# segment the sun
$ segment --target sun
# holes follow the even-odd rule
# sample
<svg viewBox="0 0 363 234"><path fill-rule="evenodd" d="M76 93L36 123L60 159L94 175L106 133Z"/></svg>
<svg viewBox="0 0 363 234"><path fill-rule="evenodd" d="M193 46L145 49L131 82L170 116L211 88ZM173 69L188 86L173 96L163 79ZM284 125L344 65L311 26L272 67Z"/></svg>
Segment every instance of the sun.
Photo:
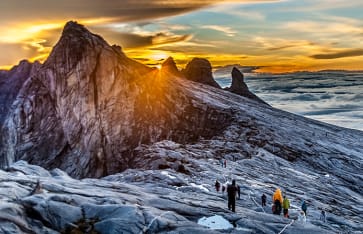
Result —
<svg viewBox="0 0 363 234"><path fill-rule="evenodd" d="M149 55L149 59L153 61L151 62L154 63L156 68L160 70L162 66L163 61L168 58L169 55L162 51L155 51Z"/></svg>
<svg viewBox="0 0 363 234"><path fill-rule="evenodd" d="M150 58L156 61L158 61L165 60L168 56L166 53L162 52L155 52L154 54L153 52L150 56Z"/></svg>

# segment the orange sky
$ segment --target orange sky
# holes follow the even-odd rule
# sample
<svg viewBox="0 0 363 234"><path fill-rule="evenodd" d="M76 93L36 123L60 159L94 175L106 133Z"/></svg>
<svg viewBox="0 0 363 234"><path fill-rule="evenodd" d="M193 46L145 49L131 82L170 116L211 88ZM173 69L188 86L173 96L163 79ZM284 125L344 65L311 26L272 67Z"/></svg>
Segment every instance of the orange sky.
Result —
<svg viewBox="0 0 363 234"><path fill-rule="evenodd" d="M18 63L20 59L44 60L60 36L61 30L67 20L76 20L85 25L92 31L101 35L111 44L120 44L128 56L155 67L168 56L172 56L181 68L193 57L203 57L209 59L214 67L232 64L240 64L244 66L264 66L259 71L268 72L282 72L304 70L340 69L355 70L363 70L362 62L363 56L363 30L362 17L363 3L359 1L326 0L234 1L150 1L142 0L138 1L126 0L122 4L117 1L105 3L104 1L96 0L91 3L85 0L67 0L59 2L36 0L31 5L28 1L16 0L5 0L0 3L0 18L3 22L0 26L0 68L8 68ZM21 3L24 7L18 8Z"/></svg>

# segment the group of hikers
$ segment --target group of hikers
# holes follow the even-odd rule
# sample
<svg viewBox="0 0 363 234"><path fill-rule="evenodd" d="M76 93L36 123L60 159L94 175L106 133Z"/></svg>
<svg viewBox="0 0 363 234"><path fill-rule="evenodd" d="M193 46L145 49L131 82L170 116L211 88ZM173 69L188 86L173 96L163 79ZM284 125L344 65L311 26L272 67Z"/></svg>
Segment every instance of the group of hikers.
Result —
<svg viewBox="0 0 363 234"><path fill-rule="evenodd" d="M284 217L288 218L289 217L288 210L290 207L290 202L286 195L282 196L281 190L278 188L273 195L273 199L272 212L273 214L280 215L282 210L283 210L283 213ZM262 202L262 206L266 205L266 196L263 194L261 198ZM305 215L306 215L306 208L307 210L306 203L303 210Z"/></svg>
<svg viewBox="0 0 363 234"><path fill-rule="evenodd" d="M235 183L237 182L233 179L231 185L226 182L222 185L217 179L215 182L215 188L217 192L221 191L223 195L225 191L227 192L228 204L228 209L235 213L236 198L240 199L240 186ZM281 215L281 212L283 212L283 216L290 219L289 214L290 202L285 193L283 196L280 188L277 188L274 193L272 197L272 213L276 215ZM307 215L307 204L304 199L301 204L301 210L298 214L298 220L299 220L305 223ZM262 209L266 206L267 198L265 194L262 194L261 199L261 203ZM321 221L326 222L326 212L323 210L321 210L320 219ZM222 168L227 168L227 160L222 158L218 161L221 163ZM233 161L235 161L235 157L233 157Z"/></svg>
<svg viewBox="0 0 363 234"><path fill-rule="evenodd" d="M225 168L227 167L227 160L225 159L220 159L221 166Z"/></svg>
<svg viewBox="0 0 363 234"><path fill-rule="evenodd" d="M216 179L215 185L216 191L219 192L222 185L222 189L221 190L223 195L226 189L227 190L228 204L228 209L231 210L233 211L231 212L235 212L235 208L236 198L237 196L239 200L240 198L240 186L238 185L236 185L236 181L234 180L232 180L232 184L228 184L226 183L221 185L219 181L217 180Z"/></svg>
<svg viewBox="0 0 363 234"><path fill-rule="evenodd" d="M236 181L233 179L231 184L226 183L221 185L221 184L217 179L215 183L215 188L218 193L222 186L222 194L227 190L228 205L228 209L235 213L236 196L240 200L240 186L236 185ZM284 196L279 188L277 188L273 195L272 200L273 201L272 208L272 213L276 215L281 215L282 211L284 217L289 218L289 214L290 202L285 193ZM307 204L303 199L301 206L301 210L298 215L298 219L305 223L307 214ZM261 206L264 207L266 206L267 198L265 194L262 194L261 199ZM321 211L320 220L326 223L326 214L324 210Z"/></svg>

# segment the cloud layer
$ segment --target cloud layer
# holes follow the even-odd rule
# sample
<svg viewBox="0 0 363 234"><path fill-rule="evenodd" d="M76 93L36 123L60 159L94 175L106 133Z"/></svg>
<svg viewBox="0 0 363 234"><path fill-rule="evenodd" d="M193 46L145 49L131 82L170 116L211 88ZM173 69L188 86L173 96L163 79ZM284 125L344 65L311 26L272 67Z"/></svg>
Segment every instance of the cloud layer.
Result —
<svg viewBox="0 0 363 234"><path fill-rule="evenodd" d="M363 73L355 72L330 72L310 72L281 74L255 74L257 73L246 74L246 81L251 90L264 100L273 106L287 111L318 120L345 127L363 130L363 96L360 91L363 90ZM224 87L229 86L231 81L230 74L224 71L215 74L216 80Z"/></svg>

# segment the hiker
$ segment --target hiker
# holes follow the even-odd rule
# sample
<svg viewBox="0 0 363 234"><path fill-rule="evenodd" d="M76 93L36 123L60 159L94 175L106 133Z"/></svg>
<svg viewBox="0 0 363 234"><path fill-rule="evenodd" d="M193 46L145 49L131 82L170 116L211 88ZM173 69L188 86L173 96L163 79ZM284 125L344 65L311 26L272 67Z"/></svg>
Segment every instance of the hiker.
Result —
<svg viewBox="0 0 363 234"><path fill-rule="evenodd" d="M273 203L275 207L273 208L275 208L273 212L275 214L280 215L281 213L282 208L281 207L283 202L282 193L281 195L281 190L278 188L277 188L273 196Z"/></svg>
<svg viewBox="0 0 363 234"><path fill-rule="evenodd" d="M235 180L233 178L232 183L233 184L229 184L227 187L228 203L228 209L231 210L233 211L231 212L235 212L235 207L236 197L237 189Z"/></svg>
<svg viewBox="0 0 363 234"><path fill-rule="evenodd" d="M267 198L265 194L264 193L261 197L262 206L266 206L266 200Z"/></svg>
<svg viewBox="0 0 363 234"><path fill-rule="evenodd" d="M326 220L326 213L323 209L321 212L320 218L321 222L322 220L325 224Z"/></svg>
<svg viewBox="0 0 363 234"><path fill-rule="evenodd" d="M241 194L240 186L239 185L235 186L237 187L238 199L239 201L240 199L240 192Z"/></svg>
<svg viewBox="0 0 363 234"><path fill-rule="evenodd" d="M227 162L225 158L224 162L224 166L226 169L226 167Z"/></svg>
<svg viewBox="0 0 363 234"><path fill-rule="evenodd" d="M219 192L220 188L220 184L218 180L216 180L215 185L216 191Z"/></svg>
<svg viewBox="0 0 363 234"><path fill-rule="evenodd" d="M220 161L222 168L224 166L223 159L221 157Z"/></svg>
<svg viewBox="0 0 363 234"><path fill-rule="evenodd" d="M306 223L306 217L304 211L300 211L298 215L298 221L300 221L302 223Z"/></svg>
<svg viewBox="0 0 363 234"><path fill-rule="evenodd" d="M287 197L286 196L285 194L284 197L284 198L282 206L283 210L284 217L289 218L288 212L289 206L290 208L290 203Z"/></svg>
<svg viewBox="0 0 363 234"><path fill-rule="evenodd" d="M273 214L280 215L281 213L281 211L282 209L280 200L276 199L274 203L272 208Z"/></svg>
<svg viewBox="0 0 363 234"><path fill-rule="evenodd" d="M301 207L301 208L304 213L306 217L307 215L307 205L305 201L303 200Z"/></svg>
<svg viewBox="0 0 363 234"><path fill-rule="evenodd" d="M222 186L222 194L224 194L226 187L224 183Z"/></svg>

